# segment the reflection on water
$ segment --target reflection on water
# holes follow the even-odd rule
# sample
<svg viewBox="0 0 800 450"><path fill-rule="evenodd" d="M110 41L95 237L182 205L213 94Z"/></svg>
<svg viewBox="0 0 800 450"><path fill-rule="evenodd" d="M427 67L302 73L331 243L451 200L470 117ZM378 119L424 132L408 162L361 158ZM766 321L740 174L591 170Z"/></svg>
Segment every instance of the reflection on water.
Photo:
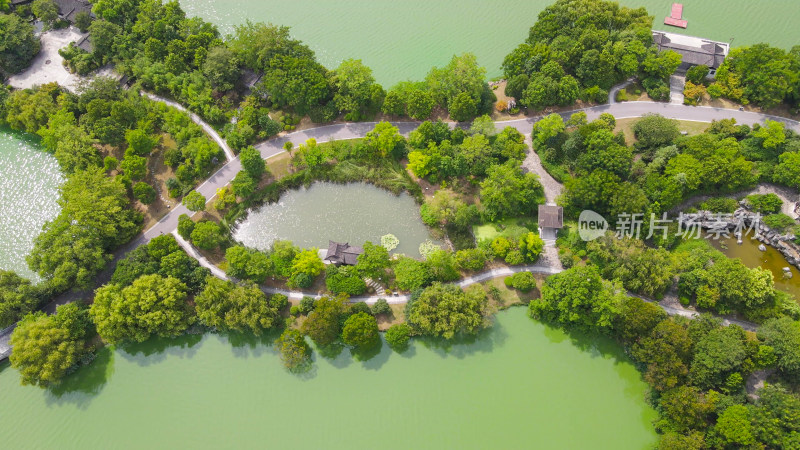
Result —
<svg viewBox="0 0 800 450"><path fill-rule="evenodd" d="M793 295L796 299L800 300L800 271L795 267L789 264L780 252L770 246L766 246L766 251L762 252L757 248L761 244L759 241L745 238L741 245L737 244L735 237L717 240L710 240L713 246L718 249L731 258L740 258L745 265L751 268L758 267L762 267L769 270L773 273L776 288L789 293ZM792 278L785 278L783 271L783 267L789 267L792 274Z"/></svg>
<svg viewBox="0 0 800 450"><path fill-rule="evenodd" d="M104 350L92 366L84 367L67 379L62 393L20 386L17 372L10 368L0 369L0 403L9 414L3 416L3 448L250 448L268 445L275 448L374 448L377 441L381 448L568 448L617 449L650 448L656 440L652 422L657 415L645 402L646 384L618 346L604 337L566 333L529 319L523 307L500 312L492 328L475 337L445 344L436 340L414 341L402 355L390 350L384 342L375 354L354 356L347 348L323 357L315 347L313 371L298 376L285 370L272 345L273 333L262 337L212 333L169 339L155 339L123 349ZM354 424L372 424L350 433Z"/></svg>
<svg viewBox="0 0 800 450"><path fill-rule="evenodd" d="M30 136L0 128L0 269L16 271L20 275L31 279L38 280L37 276L28 269L25 258L32 248L35 237L39 234L44 223L56 217L60 209L57 203L58 197L58 187L63 181L56 159L41 150L37 142Z"/></svg>
<svg viewBox="0 0 800 450"><path fill-rule="evenodd" d="M290 240L300 247L315 247L327 249L329 240L344 242L360 247L367 240L379 245L381 235L394 234L399 240L399 246L393 251L419 257L419 245L431 237L427 228L422 222L416 202L407 194L395 195L387 191L365 183L338 184L323 182L313 184L310 188L291 191L283 195L277 203L265 205L251 212L246 219L237 226L234 232L234 238L249 247L267 250L275 240Z"/></svg>

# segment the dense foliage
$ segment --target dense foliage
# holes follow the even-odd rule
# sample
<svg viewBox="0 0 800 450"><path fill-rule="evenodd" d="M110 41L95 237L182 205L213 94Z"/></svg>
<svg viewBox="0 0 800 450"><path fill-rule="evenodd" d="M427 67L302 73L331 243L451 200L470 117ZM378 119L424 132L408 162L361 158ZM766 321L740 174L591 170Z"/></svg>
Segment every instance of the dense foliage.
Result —
<svg viewBox="0 0 800 450"><path fill-rule="evenodd" d="M479 286L474 285L464 290L454 285L448 284L435 283L426 288L414 299L408 303L406 318L408 323L416 333L426 335L451 339L457 335L474 334L489 325L487 306L488 299L483 289Z"/></svg>

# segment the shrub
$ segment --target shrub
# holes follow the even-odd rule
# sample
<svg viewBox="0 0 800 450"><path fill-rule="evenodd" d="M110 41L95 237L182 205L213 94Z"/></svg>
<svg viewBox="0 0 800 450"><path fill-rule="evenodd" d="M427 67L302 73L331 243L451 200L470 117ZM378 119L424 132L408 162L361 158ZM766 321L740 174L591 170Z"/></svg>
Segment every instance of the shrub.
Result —
<svg viewBox="0 0 800 450"><path fill-rule="evenodd" d="M399 323L391 326L387 331L385 336L388 345L395 351L401 351L406 348L410 339L411 329L406 323Z"/></svg>
<svg viewBox="0 0 800 450"><path fill-rule="evenodd" d="M709 67L704 65L699 65L690 68L687 72L685 77L687 81L697 85L705 83L705 78L709 73Z"/></svg>
<svg viewBox="0 0 800 450"><path fill-rule="evenodd" d="M510 265L520 265L524 263L525 259L521 252L515 249L508 252L505 257L505 262Z"/></svg>
<svg viewBox="0 0 800 450"><path fill-rule="evenodd" d="M514 288L523 292L528 292L536 287L536 278L532 273L528 272L520 272L508 277L504 280L506 285Z"/></svg>
<svg viewBox="0 0 800 450"><path fill-rule="evenodd" d="M299 304L299 312L306 315L315 309L315 300L313 297L305 296L301 300Z"/></svg>
<svg viewBox="0 0 800 450"><path fill-rule="evenodd" d="M718 84L714 83L707 87L707 92L713 100L721 97L724 93L724 91L722 87Z"/></svg>
<svg viewBox="0 0 800 450"><path fill-rule="evenodd" d="M765 224L772 229L777 231L782 232L788 229L794 225L796 225L796 221L789 216L781 213L777 214L772 214L763 218L764 225Z"/></svg>
<svg viewBox="0 0 800 450"><path fill-rule="evenodd" d="M187 240L191 239L191 234L195 227L195 223L187 214L183 214L179 216L177 229L180 236Z"/></svg>
<svg viewBox="0 0 800 450"><path fill-rule="evenodd" d="M281 294L273 294L270 299L269 302L273 307L279 311L283 310L289 303L287 295Z"/></svg>
<svg viewBox="0 0 800 450"><path fill-rule="evenodd" d="M495 105L495 107L496 111L501 112L501 113L507 110L508 104L505 100L499 100Z"/></svg>
<svg viewBox="0 0 800 450"><path fill-rule="evenodd" d="M114 170L116 170L119 165L119 163L118 159L112 156L106 156L103 161L104 166L104 170L107 172Z"/></svg>
<svg viewBox="0 0 800 450"><path fill-rule="evenodd" d="M476 271L483 269L485 267L486 259L485 252L481 249L476 248L474 249L468 249L460 250L455 253L455 263L459 270Z"/></svg>
<svg viewBox="0 0 800 450"><path fill-rule="evenodd" d="M290 315L294 317L296 317L300 315L301 313L300 307L297 305L295 305L290 308Z"/></svg>
<svg viewBox="0 0 800 450"><path fill-rule="evenodd" d="M380 297L376 302L371 309L372 314L376 315L381 314L390 314L391 310L390 306L386 299Z"/></svg>
<svg viewBox="0 0 800 450"><path fill-rule="evenodd" d="M210 221L203 221L196 224L190 235L192 243L202 250L212 250L219 246L223 239L221 227L217 223Z"/></svg>
<svg viewBox="0 0 800 450"><path fill-rule="evenodd" d="M717 198L711 198L700 204L701 209L717 213L732 213L738 208L739 204L735 199L727 197L721 197Z"/></svg>
<svg viewBox="0 0 800 450"><path fill-rule="evenodd" d="M774 214L780 212L783 202L776 194L770 193L768 194L753 194L746 197L747 202L752 210L758 212L765 214Z"/></svg>
<svg viewBox="0 0 800 450"><path fill-rule="evenodd" d="M156 198L156 192L154 188L149 184L144 182L138 182L133 187L133 193L136 198L143 204L148 205L152 203Z"/></svg>

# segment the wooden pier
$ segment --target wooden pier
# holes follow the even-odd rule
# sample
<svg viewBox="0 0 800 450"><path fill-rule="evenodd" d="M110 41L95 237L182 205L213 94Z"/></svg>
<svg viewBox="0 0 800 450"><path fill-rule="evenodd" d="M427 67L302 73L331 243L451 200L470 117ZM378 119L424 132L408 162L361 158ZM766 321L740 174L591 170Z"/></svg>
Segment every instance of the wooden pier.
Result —
<svg viewBox="0 0 800 450"><path fill-rule="evenodd" d="M672 6L671 15L665 19L664 23L667 25L683 28L687 28L688 24L688 21L682 18L683 5L680 3L673 3Z"/></svg>

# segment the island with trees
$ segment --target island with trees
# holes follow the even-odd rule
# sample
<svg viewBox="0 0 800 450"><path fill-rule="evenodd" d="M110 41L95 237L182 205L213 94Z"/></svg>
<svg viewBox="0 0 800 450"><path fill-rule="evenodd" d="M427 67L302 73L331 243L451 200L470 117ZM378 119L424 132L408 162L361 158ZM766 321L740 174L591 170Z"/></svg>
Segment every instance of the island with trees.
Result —
<svg viewBox="0 0 800 450"><path fill-rule="evenodd" d="M800 190L800 137L789 121L769 120L747 126L731 119L716 120L700 132L684 135L677 121L653 113L636 120L628 137L614 115L566 111L606 102L613 87L634 76L652 101L669 99L668 80L682 62L677 52L656 50L651 37L652 18L643 8L631 9L606 0L558 0L540 14L527 39L504 59L505 94L536 120L502 123L495 93L473 54L457 55L419 81L400 82L386 91L360 60L346 59L332 71L318 62L313 51L279 25L246 22L225 38L213 24L186 16L177 2L97 0L76 26L88 31L94 46L90 53L74 45L62 50L68 69L83 76L108 63L133 83L129 90L110 78L88 76L75 92L52 83L18 91L0 85L0 124L40 137L43 148L54 155L66 179L59 193L60 214L43 227L26 262L44 280L35 284L10 271L0 271L0 327L15 324L10 361L25 383L51 388L81 365L89 364L100 345L118 346L196 332L275 333L274 345L287 369L299 374L312 368L315 354L328 359L348 349L356 359L370 359L385 344L401 353L419 336L447 344L482 333L498 310L524 303L531 318L573 331L609 336L627 351L652 389L648 399L658 411L659 448L794 448L799 445L800 307L792 296L776 288L772 272L731 259L701 239L681 238L673 223L667 232L620 238L611 232L589 243L581 239L575 222L582 210L595 210L617 228L626 212L656 216L689 207L731 214L740 204L730 197L762 183ZM397 194L408 193L419 203L421 220L447 245L422 244L419 258L392 253L397 238L365 243L354 265L326 265L316 250L278 239L266 252L243 246L231 238L231 226L258 205L278 201L283 193L317 182L367 182ZM800 100L800 53L759 45L733 49L712 82L702 65L686 73L687 104L719 97L768 110L796 111ZM0 78L24 71L41 46L28 17L56 26L47 0L37 0L33 6L0 13ZM800 236L798 221L782 212L783 200L773 194L743 198L746 208L764 215L764 224L784 236ZM373 122L356 140L289 142L293 131L320 123ZM555 242L545 242L535 221L539 205L557 201L567 221ZM234 162L242 168L210 197L200 192L203 181ZM258 144L281 135L287 155L281 165L265 161ZM141 232L173 213L176 232L146 239ZM47 309L67 292L80 300ZM398 126L397 119L420 121L406 134ZM184 106L186 112L142 93L156 94ZM187 212L180 215L155 207L166 202ZM767 380L758 390L746 385L754 375ZM490 271L506 274L499 283L491 282ZM665 310L658 302L671 297L676 305ZM237 153L230 162L223 145ZM375 295L375 281L386 294Z"/></svg>

